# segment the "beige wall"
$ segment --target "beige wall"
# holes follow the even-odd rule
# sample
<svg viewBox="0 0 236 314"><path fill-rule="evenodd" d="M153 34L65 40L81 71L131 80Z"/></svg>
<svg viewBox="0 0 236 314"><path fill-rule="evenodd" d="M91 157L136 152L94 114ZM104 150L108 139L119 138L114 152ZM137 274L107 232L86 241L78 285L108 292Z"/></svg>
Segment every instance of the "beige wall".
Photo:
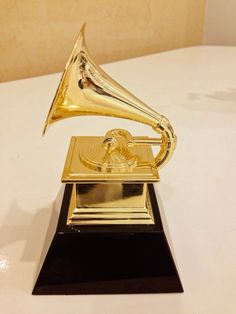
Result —
<svg viewBox="0 0 236 314"><path fill-rule="evenodd" d="M100 63L105 63L113 61L181 47L201 44L203 32L205 0L76 0L0 0L0 80L4 81L62 71L82 23L87 21L87 42L91 53L96 61Z"/></svg>
<svg viewBox="0 0 236 314"><path fill-rule="evenodd" d="M207 0L206 13L206 20L204 32L204 44L217 45L231 45L236 46L236 0Z"/></svg>

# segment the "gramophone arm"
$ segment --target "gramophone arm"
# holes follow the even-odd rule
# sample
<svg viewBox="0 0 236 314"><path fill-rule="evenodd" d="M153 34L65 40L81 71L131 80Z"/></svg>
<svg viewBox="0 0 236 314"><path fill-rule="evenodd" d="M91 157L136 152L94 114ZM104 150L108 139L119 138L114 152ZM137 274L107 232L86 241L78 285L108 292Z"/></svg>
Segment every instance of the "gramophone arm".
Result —
<svg viewBox="0 0 236 314"><path fill-rule="evenodd" d="M162 136L161 138L139 137L134 137L133 140L134 144L138 145L139 144L149 144L155 146L160 146L160 150L158 154L157 154L155 158L155 162L157 166L159 169L165 165L168 162L172 155L174 151L176 146L177 138L168 120L165 116L161 116L161 122L157 124L157 126L152 129L159 134L163 135Z"/></svg>
<svg viewBox="0 0 236 314"><path fill-rule="evenodd" d="M162 136L160 137L153 138L146 136L133 136L127 131L120 129L115 129L108 131L105 137L104 143L110 143L108 144L116 143L117 135L119 136L121 134L125 137L127 141L127 145L131 144L131 146L136 145L147 145L160 146L160 149L158 153L155 157L155 161L157 168L161 168L168 162L172 155L174 151L176 146L177 138L168 120L165 116L157 114L157 122L156 127L153 127L153 120L146 123L147 125L152 126L153 130ZM134 119L128 118L132 120ZM137 121L137 117L135 120Z"/></svg>
<svg viewBox="0 0 236 314"><path fill-rule="evenodd" d="M156 157L155 156L155 161L158 168L162 167L168 162L172 155L174 151L176 146L177 138L167 118L163 116L162 117L161 123L154 129L159 134L161 130L162 136L162 142L160 146L160 150Z"/></svg>

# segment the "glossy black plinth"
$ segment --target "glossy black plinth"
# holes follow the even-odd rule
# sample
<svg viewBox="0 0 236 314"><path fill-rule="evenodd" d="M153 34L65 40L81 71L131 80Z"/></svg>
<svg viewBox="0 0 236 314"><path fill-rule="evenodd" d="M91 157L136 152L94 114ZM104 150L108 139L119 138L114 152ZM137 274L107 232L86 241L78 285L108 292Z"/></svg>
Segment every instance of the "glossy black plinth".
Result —
<svg viewBox="0 0 236 314"><path fill-rule="evenodd" d="M71 192L71 185L66 185L62 206L56 233L40 272L32 294L112 294L145 293L160 293L183 292L183 290L171 253L164 233L154 190L150 183L149 188L156 224L148 226L89 226L67 227L66 222L68 208Z"/></svg>

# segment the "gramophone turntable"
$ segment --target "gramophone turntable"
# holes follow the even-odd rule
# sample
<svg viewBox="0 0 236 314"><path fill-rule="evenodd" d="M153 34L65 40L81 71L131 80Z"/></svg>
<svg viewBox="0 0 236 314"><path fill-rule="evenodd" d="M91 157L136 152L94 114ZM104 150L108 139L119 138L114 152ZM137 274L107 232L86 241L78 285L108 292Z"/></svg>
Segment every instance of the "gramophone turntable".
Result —
<svg viewBox="0 0 236 314"><path fill-rule="evenodd" d="M83 27L64 71L45 123L44 134L49 125L62 119L85 115L108 116L128 119L149 125L157 133L159 137L133 136L127 131L119 128L108 131L104 136L72 136L62 175L62 181L66 185L56 232L34 288L33 294L81 294L138 293L183 292L182 286L164 232L153 184L159 180L158 170L168 162L176 147L176 137L168 119L146 105L112 79L91 59L86 46ZM152 145L159 146L159 151L155 157L152 151Z"/></svg>

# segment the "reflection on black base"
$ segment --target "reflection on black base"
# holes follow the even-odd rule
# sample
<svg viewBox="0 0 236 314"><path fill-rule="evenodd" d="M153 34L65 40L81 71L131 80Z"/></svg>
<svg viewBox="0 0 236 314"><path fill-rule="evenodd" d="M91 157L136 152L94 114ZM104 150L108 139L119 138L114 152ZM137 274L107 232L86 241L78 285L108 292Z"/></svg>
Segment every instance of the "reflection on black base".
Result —
<svg viewBox="0 0 236 314"><path fill-rule="evenodd" d="M161 224L159 211L154 190L152 184L148 185L152 203L156 225L122 226L77 226L72 228L66 225L66 219L72 187L69 183L66 187L57 229L54 238L42 267L32 294L112 294L145 293L159 293L184 292Z"/></svg>

